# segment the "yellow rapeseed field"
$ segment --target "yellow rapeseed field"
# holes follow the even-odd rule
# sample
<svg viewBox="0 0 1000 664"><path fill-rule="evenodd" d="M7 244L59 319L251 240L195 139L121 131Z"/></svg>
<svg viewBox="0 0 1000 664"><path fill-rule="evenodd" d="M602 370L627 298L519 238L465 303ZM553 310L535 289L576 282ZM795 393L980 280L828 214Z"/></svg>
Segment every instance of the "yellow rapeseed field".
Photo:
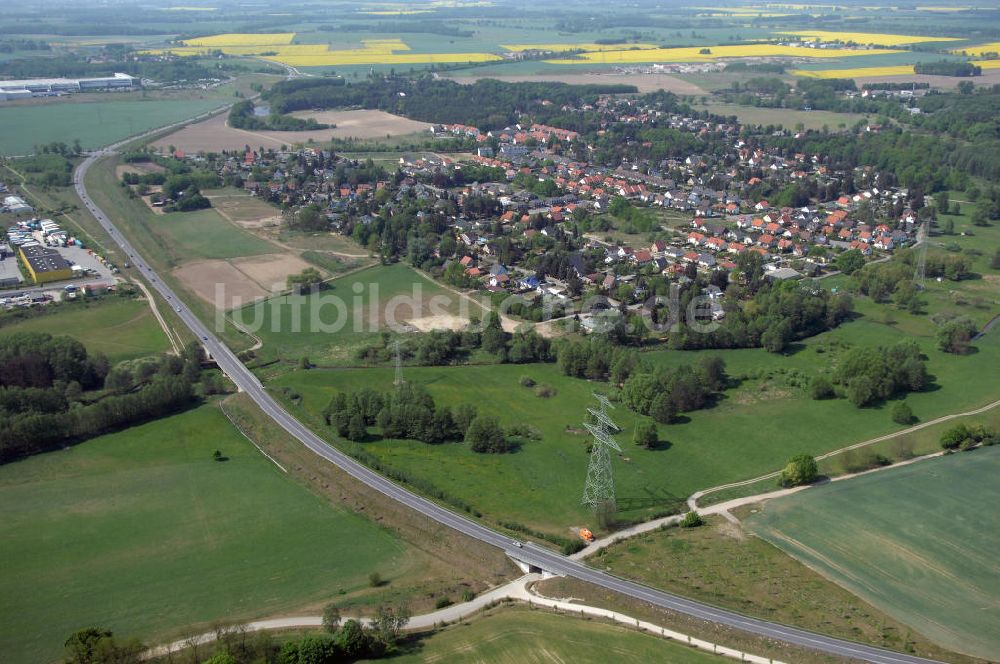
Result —
<svg viewBox="0 0 1000 664"><path fill-rule="evenodd" d="M591 64L595 63L612 64L662 62L709 62L722 58L757 57L793 57L830 58L897 53L902 51L882 49L858 50L836 49L819 49L769 44L746 44L722 46L671 48L658 48L632 51L626 50L584 53L573 59L557 59L547 61L556 64ZM701 53L702 48L708 48L711 53L705 54Z"/></svg>
<svg viewBox="0 0 1000 664"><path fill-rule="evenodd" d="M227 47L277 45L290 44L296 33L270 33L260 34L238 33L230 33L185 40L184 44L188 46L214 47Z"/></svg>
<svg viewBox="0 0 1000 664"><path fill-rule="evenodd" d="M954 53L966 53L971 56L982 56L988 53L1000 53L1000 42L991 42L993 43L980 44L955 50Z"/></svg>
<svg viewBox="0 0 1000 664"><path fill-rule="evenodd" d="M823 31L819 30L808 30L804 31L781 31L776 34L783 35L793 35L801 38L815 41L828 42L838 41L845 42L852 42L860 44L875 44L883 46L895 46L909 44L929 42L955 41L959 38L916 36L907 35L872 33Z"/></svg>
<svg viewBox="0 0 1000 664"><path fill-rule="evenodd" d="M362 40L362 47L353 49L331 50L327 44L291 44L294 33L260 35L242 34L219 35L184 41L182 46L142 51L148 54L159 54L170 53L180 56L199 56L215 50L233 56L257 56L276 62L296 67L381 64L390 65L407 65L412 64L481 62L499 60L499 56L487 53L441 53L425 54L407 53L411 48L400 39L378 39Z"/></svg>
<svg viewBox="0 0 1000 664"><path fill-rule="evenodd" d="M627 49L651 49L657 47L653 44L608 44L586 43L541 43L539 44L502 44L500 47L508 51L517 52L532 50L545 51L566 51L570 50L593 51L611 51Z"/></svg>
<svg viewBox="0 0 1000 664"><path fill-rule="evenodd" d="M911 65L900 65L898 66L869 67L850 69L822 70L792 70L790 73L794 75L803 77L824 79L903 75L914 74L914 67Z"/></svg>
<svg viewBox="0 0 1000 664"><path fill-rule="evenodd" d="M974 61L973 64L980 66L984 70L996 69L1000 69L1000 60L984 60L980 61Z"/></svg>

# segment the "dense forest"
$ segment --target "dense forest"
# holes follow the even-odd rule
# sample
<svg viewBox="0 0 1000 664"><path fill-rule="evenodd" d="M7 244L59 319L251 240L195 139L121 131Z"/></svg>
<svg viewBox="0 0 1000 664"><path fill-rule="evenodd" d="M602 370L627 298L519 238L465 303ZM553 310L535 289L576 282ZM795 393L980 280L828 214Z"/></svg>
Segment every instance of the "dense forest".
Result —
<svg viewBox="0 0 1000 664"><path fill-rule="evenodd" d="M546 123L561 113L564 105L575 107L594 102L600 94L638 92L634 86L616 85L571 85L556 83L508 83L487 79L468 86L448 80L424 77L415 79L382 78L348 85L343 79L293 80L277 84L262 95L276 114L316 108L346 108L353 107L382 110L420 121L439 123L458 123L472 125L484 130L503 128L519 121L521 113L529 113L535 121Z"/></svg>

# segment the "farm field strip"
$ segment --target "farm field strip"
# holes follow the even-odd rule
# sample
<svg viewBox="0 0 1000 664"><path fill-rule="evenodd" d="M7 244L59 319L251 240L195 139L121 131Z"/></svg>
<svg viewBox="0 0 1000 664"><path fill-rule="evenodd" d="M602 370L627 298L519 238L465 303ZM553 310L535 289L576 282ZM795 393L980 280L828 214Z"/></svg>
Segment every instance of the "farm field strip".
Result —
<svg viewBox="0 0 1000 664"><path fill-rule="evenodd" d="M781 57L827 59L900 53L902 51L889 49L817 49L769 44L745 44L701 47L662 48L639 50L625 50L584 53L575 58L555 59L545 61L554 64L615 64L661 62L710 62L723 58L760 57ZM701 53L707 49L710 53Z"/></svg>
<svg viewBox="0 0 1000 664"><path fill-rule="evenodd" d="M990 53L1000 53L1000 42L992 42L959 48L954 50L951 52L958 54L966 54L970 56L982 57Z"/></svg>
<svg viewBox="0 0 1000 664"><path fill-rule="evenodd" d="M820 487L767 502L760 513L749 518L746 524L760 536L935 641L954 650L989 659L1000 650L1000 603L1000 576L997 572L995 552L1000 548L1000 523L995 512L987 507L1000 502L1000 486L995 479L1000 469L1000 448L993 447L944 457Z"/></svg>
<svg viewBox="0 0 1000 664"><path fill-rule="evenodd" d="M241 46L248 45L252 46L263 45L275 45L290 44L295 37L295 33L228 33L196 38L186 40L182 43L192 46L217 47Z"/></svg>
<svg viewBox="0 0 1000 664"><path fill-rule="evenodd" d="M850 69L808 70L796 69L789 72L794 75L802 77L822 79L885 76L891 76L914 75L914 69L913 65L898 65L896 66L874 67L862 67Z"/></svg>
<svg viewBox="0 0 1000 664"><path fill-rule="evenodd" d="M780 31L775 34L793 36L819 42L852 42L860 44L875 44L881 46L897 46L921 43L962 41L962 38L920 36L878 33L850 32L842 32L805 29L800 31L796 30Z"/></svg>
<svg viewBox="0 0 1000 664"><path fill-rule="evenodd" d="M571 43L570 43L535 43L531 44L501 44L501 48L514 52L518 52L531 50L544 51L564 51L571 50L594 51L609 51L622 50L623 48L640 49L645 49L658 48L655 44L642 43L628 44Z"/></svg>
<svg viewBox="0 0 1000 664"><path fill-rule="evenodd" d="M268 60L292 66L334 66L338 65L452 63L481 62L500 60L498 55L487 53L409 53L410 47L399 38L381 39L363 39L361 48L333 50L326 44L292 44L295 33L258 35L232 34L188 40L177 46L145 50L149 54L161 54L170 53L180 56L199 56L217 50L229 55L258 56Z"/></svg>

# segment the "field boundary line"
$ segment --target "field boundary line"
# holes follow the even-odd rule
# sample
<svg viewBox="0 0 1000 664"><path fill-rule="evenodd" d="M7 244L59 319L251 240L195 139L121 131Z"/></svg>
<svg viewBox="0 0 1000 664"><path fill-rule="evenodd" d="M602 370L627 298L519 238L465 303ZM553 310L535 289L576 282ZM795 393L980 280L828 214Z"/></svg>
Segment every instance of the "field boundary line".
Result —
<svg viewBox="0 0 1000 664"><path fill-rule="evenodd" d="M888 440L924 429L932 426L959 418L979 415L1000 406L1000 399L979 408L965 412L946 415L888 434L867 440L834 450L815 457L819 461L850 451ZM736 488L779 477L781 471L779 470L757 477L742 481L714 487L696 492L689 497L687 502L690 510L695 512L698 508L697 501L702 497L725 489Z"/></svg>
<svg viewBox="0 0 1000 664"><path fill-rule="evenodd" d="M230 422L241 434L245 438L264 456L269 460L283 472L287 474L288 473L287 469L283 466L273 457L258 445L236 422L225 407L225 400L221 400L219 403L219 408Z"/></svg>

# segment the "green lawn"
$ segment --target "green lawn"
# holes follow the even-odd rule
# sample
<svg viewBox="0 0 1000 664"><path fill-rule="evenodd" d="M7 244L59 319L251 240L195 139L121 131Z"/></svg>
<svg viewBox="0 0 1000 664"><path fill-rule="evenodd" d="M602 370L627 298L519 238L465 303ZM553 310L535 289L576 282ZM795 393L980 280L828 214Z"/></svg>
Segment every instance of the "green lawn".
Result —
<svg viewBox="0 0 1000 664"><path fill-rule="evenodd" d="M51 308L31 318L15 320L0 326L0 336L20 332L42 332L54 335L69 335L81 342L90 353L104 353L112 363L150 355L170 350L169 343L151 311L147 302L135 299L108 297L100 300L66 304Z"/></svg>
<svg viewBox="0 0 1000 664"><path fill-rule="evenodd" d="M280 216L281 210L277 207L258 197L251 195L246 191L232 187L212 190L206 190L201 192L212 201L213 207L226 217L236 222L251 221Z"/></svg>
<svg viewBox="0 0 1000 664"><path fill-rule="evenodd" d="M430 662L441 664L464 664L471 662L486 664L573 662L577 664L605 664L609 662L650 662L677 664L711 664L723 661L718 656L680 644L611 624L519 608L509 608L483 618L449 627L419 641L411 650L391 659L394 664L411 664Z"/></svg>
<svg viewBox="0 0 1000 664"><path fill-rule="evenodd" d="M0 108L0 124L4 129L0 136L0 153L18 155L32 152L34 145L60 141L70 144L78 138L85 149L96 148L145 131L183 120L222 106L227 101L218 99L195 99L173 100L155 99L141 100L129 94L104 101L75 103L71 100L60 100L52 103L17 105Z"/></svg>
<svg viewBox="0 0 1000 664"><path fill-rule="evenodd" d="M391 320L401 323L437 311L444 314L459 314L464 301L454 294L417 273L403 263L384 266L378 265L329 282L329 288L316 295L276 297L233 312L234 316L256 332L265 343L258 356L297 359L305 354L315 363L359 364L353 353L362 346L376 342ZM483 315L480 307L469 304L466 308L472 313Z"/></svg>
<svg viewBox="0 0 1000 664"><path fill-rule="evenodd" d="M65 637L77 628L99 625L148 641L191 633L217 620L240 620L292 611L367 587L367 575L376 570L386 579L398 578L412 566L403 545L386 531L356 515L340 511L293 482L248 443L213 404L89 441L64 451L49 453L0 467L0 553L5 565L0 581L0 651L5 662L32 664L57 660ZM212 461L216 448L230 458L226 462Z"/></svg>
<svg viewBox="0 0 1000 664"><path fill-rule="evenodd" d="M127 198L114 171L119 161L116 156L96 164L86 176L88 191L98 205L108 213L125 233L136 243L138 248L154 267L163 268L162 272L188 261L202 259L222 259L273 253L280 249L262 239L233 225L213 209L155 215L141 199Z"/></svg>
<svg viewBox="0 0 1000 664"><path fill-rule="evenodd" d="M710 352L724 357L732 376L747 376L739 387L728 391L714 408L687 414L680 423L660 426L661 449L650 451L632 445L631 434L639 418L623 407L612 413L624 431L618 437L625 451L614 465L619 504L625 518L645 518L675 507L694 491L778 470L790 456L799 453L819 454L900 429L889 417L890 404L858 410L846 400L813 401L804 391L810 377L831 364L842 351L836 343L887 344L899 338L897 328L862 319L815 338L791 356L777 356L758 349ZM593 519L579 504L588 458L584 450L588 437L578 432L593 390L608 390L608 385L563 377L555 364L405 368L406 380L424 385L443 404L471 403L507 424L528 423L543 434L514 454L496 456L472 454L464 445L431 445L410 441L375 441L361 446L393 468L406 471L471 504L492 519L514 520L561 535ZM906 399L922 421L994 401L1000 394L1000 375L983 367L1000 365L1000 332L979 341L979 352L966 356L947 355L935 349L930 338L916 338L926 352L936 388ZM392 368L296 372L276 377L274 387L291 387L303 396L300 413L316 418L336 391L371 386L389 391L393 378ZM556 396L542 400L518 383L523 374L556 388ZM644 355L652 362L676 364L693 362L696 352L657 352Z"/></svg>
<svg viewBox="0 0 1000 664"><path fill-rule="evenodd" d="M1000 519L993 508L1000 500L1000 485L996 480L1000 467L1000 448L988 448L936 459L820 487L767 503L748 523L756 533L889 614L949 648L988 659L995 658L1000 649L1000 575L997 569L996 551L1000 550Z"/></svg>
<svg viewBox="0 0 1000 664"><path fill-rule="evenodd" d="M177 212L154 216L146 221L152 232L160 237L163 246L168 247L171 252L181 255L183 260L236 258L278 252L278 248L262 239L238 228L224 218L215 209L206 209L193 212Z"/></svg>

